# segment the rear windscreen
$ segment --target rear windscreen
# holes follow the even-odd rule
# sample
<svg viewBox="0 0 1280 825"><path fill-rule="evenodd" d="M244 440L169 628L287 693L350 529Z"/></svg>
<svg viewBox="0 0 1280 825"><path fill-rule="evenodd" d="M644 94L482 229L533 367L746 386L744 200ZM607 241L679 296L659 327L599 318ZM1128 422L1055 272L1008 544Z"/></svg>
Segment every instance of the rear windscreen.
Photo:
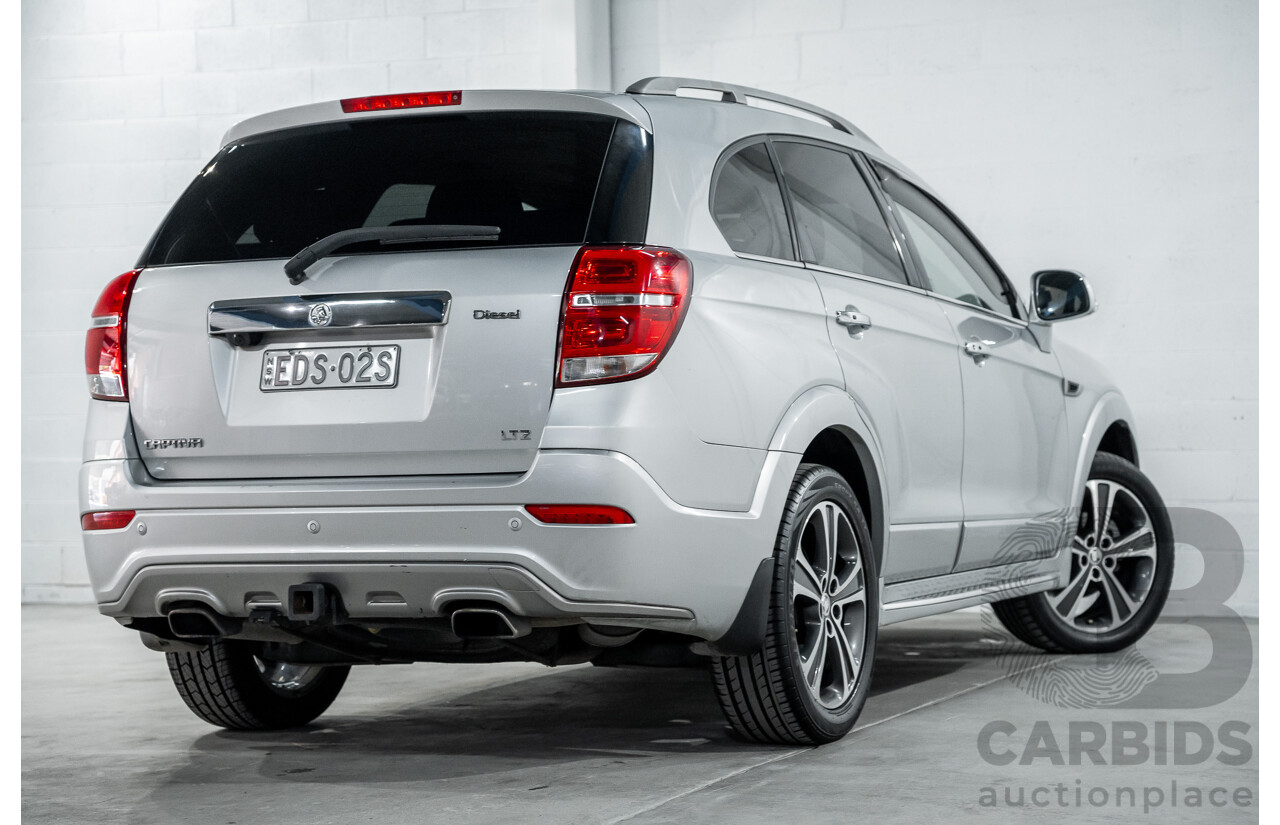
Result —
<svg viewBox="0 0 1280 825"><path fill-rule="evenodd" d="M605 116L549 112L486 112L469 114L391 117L307 126L249 138L224 147L177 201L143 256L141 266L292 257L303 248L335 232L354 228L427 224L497 226L500 230L497 240L397 243L394 249L454 247L643 242L651 175L650 142L638 126ZM346 253L387 249L376 243L346 247Z"/></svg>

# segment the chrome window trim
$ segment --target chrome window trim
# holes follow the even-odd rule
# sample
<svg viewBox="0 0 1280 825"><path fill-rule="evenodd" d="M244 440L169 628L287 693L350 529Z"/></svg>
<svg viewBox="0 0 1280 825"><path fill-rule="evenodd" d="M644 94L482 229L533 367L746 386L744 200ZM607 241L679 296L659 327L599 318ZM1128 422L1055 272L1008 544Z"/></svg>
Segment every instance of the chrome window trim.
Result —
<svg viewBox="0 0 1280 825"><path fill-rule="evenodd" d="M912 284L887 280L868 275L812 263L804 263L805 268L814 271L848 278L871 284L881 285L928 297L934 294Z"/></svg>
<svg viewBox="0 0 1280 825"><path fill-rule="evenodd" d="M806 268L805 264L795 260L781 259L747 253L733 252L734 256L741 259L788 266L793 268L802 269Z"/></svg>
<svg viewBox="0 0 1280 825"><path fill-rule="evenodd" d="M885 286L925 297L942 297L915 285L886 280L863 274L815 264L771 258L743 253L735 253L735 257L763 263L775 264L847 278L870 284ZM961 306L982 310L980 308L960 302Z"/></svg>
<svg viewBox="0 0 1280 825"><path fill-rule="evenodd" d="M1029 327L1029 322L1023 319L1015 318L1005 314L943 295L929 290L928 294L936 299L989 317L995 320L1006 322L1012 326L1024 328Z"/></svg>

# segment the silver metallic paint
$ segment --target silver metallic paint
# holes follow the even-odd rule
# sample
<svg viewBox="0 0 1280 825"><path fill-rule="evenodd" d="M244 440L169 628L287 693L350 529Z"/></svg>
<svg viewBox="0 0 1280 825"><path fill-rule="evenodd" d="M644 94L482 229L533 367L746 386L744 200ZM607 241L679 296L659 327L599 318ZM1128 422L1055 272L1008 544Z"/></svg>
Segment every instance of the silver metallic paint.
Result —
<svg viewBox="0 0 1280 825"><path fill-rule="evenodd" d="M348 583L348 602L365 611L440 611L451 594L481 593L513 609L551 616L610 616L610 623L668 627L712 640L728 630L760 560L769 555L790 481L810 441L831 428L857 444L872 480L871 522L886 576L883 623L1065 584L1068 554L953 574L960 524L976 515L957 508L960 436L944 422L930 459L903 457L903 439L920 428L904 426L895 411L923 409L937 393L891 383L886 366L853 357L885 357L874 337L930 297L915 287L864 287L845 275L733 255L707 209L711 172L723 146L755 134L786 134L838 143L903 170L871 142L808 121L762 109L669 97L595 93L465 92L458 111L551 108L622 116L656 134L648 243L680 249L694 262L694 296L684 327L658 370L638 381L551 391L556 319L572 250L478 250L347 257L320 263L301 292L348 293L394 289L448 289L459 306L440 336L405 337L429 366L408 407L370 408L355 393L339 408L256 411L235 383L239 354L206 336L203 313L213 300L285 295L278 261L237 264L216 278L176 267L142 273L130 321L131 404L91 401L80 488L82 510L137 509L150 530L87 532L83 538L99 609L111 615L157 615L163 595L190 585L229 610L241 609L262 580L283 586L305 573ZM1053 386L1059 421L974 434L974 448L1036 454L1034 469L1014 472L981 506L1011 522L1079 501L1091 459L1108 425L1133 416L1102 368L1064 344L1050 344L1047 327L1010 324L1025 366L1035 361L1024 344L1054 355L1014 378L966 358L960 334L975 319L934 298L956 322L954 363L964 372L984 369L992 399L974 399L971 414L1002 414L996 399L1064 376L1082 385L1080 395L1066 398ZM516 533L507 525L525 503L588 502L620 505L636 515L636 526L607 532L535 525ZM185 465L139 452L138 441L179 425L185 434L200 431L218 456L213 463ZM344 115L335 101L265 115L234 127L225 140L306 123L422 112ZM855 304L875 322L860 342L846 342L833 314L847 304L824 293L860 289ZM494 454L476 437L492 412L494 429L530 428L528 452ZM466 336L458 322L499 299L529 314ZM420 428L432 406L468 396L482 375L489 389L441 430ZM513 403L511 376L534 383L527 401ZM514 372L494 375L486 366L514 353ZM283 438L294 459L271 441L244 435L254 430ZM482 336L514 327L518 340L486 341ZM201 422L233 439L220 447ZM453 278L447 270L466 265L467 278ZM843 361L829 340L849 346ZM306 477L250 479L284 472Z"/></svg>

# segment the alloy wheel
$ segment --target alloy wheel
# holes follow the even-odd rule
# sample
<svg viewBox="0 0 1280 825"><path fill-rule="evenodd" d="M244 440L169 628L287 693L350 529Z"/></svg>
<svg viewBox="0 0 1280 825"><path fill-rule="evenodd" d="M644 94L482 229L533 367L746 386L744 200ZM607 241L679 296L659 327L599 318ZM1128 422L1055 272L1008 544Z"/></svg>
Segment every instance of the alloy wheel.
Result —
<svg viewBox="0 0 1280 825"><path fill-rule="evenodd" d="M1091 633L1103 633L1118 629L1133 619L1151 592L1157 565L1157 542L1150 515L1135 493L1126 486L1111 479L1088 480L1077 533L1072 540L1072 567L1069 585L1048 599L1051 608L1065 621L1080 630Z"/></svg>
<svg viewBox="0 0 1280 825"><path fill-rule="evenodd" d="M793 563L792 607L803 680L811 695L825 708L834 709L843 705L853 693L862 669L868 622L866 578L856 535L846 513L836 502L827 500L819 503L810 511L802 527Z"/></svg>

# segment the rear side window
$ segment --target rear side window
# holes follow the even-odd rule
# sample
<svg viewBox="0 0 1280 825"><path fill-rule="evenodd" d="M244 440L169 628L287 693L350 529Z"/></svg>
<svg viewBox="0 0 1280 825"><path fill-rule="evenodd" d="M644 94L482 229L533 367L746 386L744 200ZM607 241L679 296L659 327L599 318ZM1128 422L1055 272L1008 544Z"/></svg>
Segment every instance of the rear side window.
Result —
<svg viewBox="0 0 1280 825"><path fill-rule="evenodd" d="M491 225L501 229L497 242L448 242L448 246L514 246L643 241L651 176L650 141L636 138L637 126L604 116L551 112L486 112L467 114L391 117L320 124L253 137L225 147L179 198L142 260L143 266L291 257L304 247L335 232L360 227L438 224ZM375 244L346 247L350 253L380 249ZM397 244L395 249L431 247L428 243ZM598 194L601 184L612 190Z"/></svg>
<svg viewBox="0 0 1280 825"><path fill-rule="evenodd" d="M903 284L907 282L906 274L884 218L872 193L850 155L840 151L806 143L775 141L774 145L791 199L803 259L824 266Z"/></svg>
<svg viewBox="0 0 1280 825"><path fill-rule="evenodd" d="M719 170L712 201L712 211L719 229L735 252L787 260L795 260L779 181L765 144L761 142L743 148L728 159Z"/></svg>

